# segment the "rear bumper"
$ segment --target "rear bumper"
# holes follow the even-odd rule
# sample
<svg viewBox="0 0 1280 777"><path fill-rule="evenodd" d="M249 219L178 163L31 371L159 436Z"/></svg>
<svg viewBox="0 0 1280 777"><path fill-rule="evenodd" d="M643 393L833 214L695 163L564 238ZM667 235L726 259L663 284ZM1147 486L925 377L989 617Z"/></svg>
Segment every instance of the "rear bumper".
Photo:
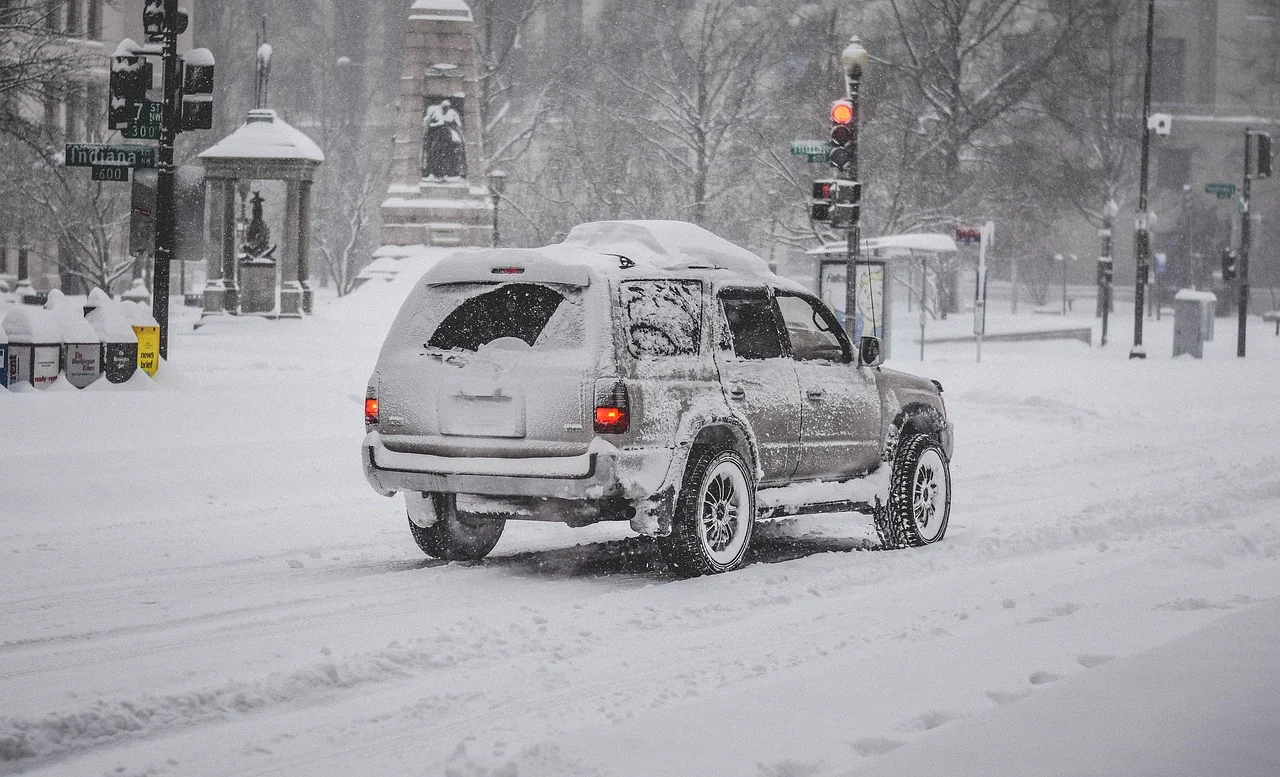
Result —
<svg viewBox="0 0 1280 777"><path fill-rule="evenodd" d="M576 456L532 458L454 457L391 451L382 444L380 432L368 433L362 445L362 455L366 478L375 491L387 496L403 491L453 493L508 497L536 497L566 499L605 499L623 496L622 486L617 475L619 450L592 451Z"/></svg>

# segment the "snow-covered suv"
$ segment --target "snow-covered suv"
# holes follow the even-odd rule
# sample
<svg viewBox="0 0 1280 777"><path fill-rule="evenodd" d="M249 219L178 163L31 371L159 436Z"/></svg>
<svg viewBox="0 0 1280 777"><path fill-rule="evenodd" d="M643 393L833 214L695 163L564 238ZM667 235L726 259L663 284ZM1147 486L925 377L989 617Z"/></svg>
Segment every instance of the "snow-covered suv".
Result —
<svg viewBox="0 0 1280 777"><path fill-rule="evenodd" d="M938 383L881 368L880 341L866 336L856 351L829 308L802 287L772 273L756 255L688 223L639 221L584 224L562 243L541 249L461 251L439 262L424 275L404 304L387 337L368 387L363 461L367 480L381 495L405 494L411 532L425 554L443 559L480 559L494 548L508 519L557 521L576 526L625 519L639 533L656 537L669 564L684 575L724 572L742 564L756 519L811 512L858 511L874 515L882 544L893 547L928 544L943 538L949 516L952 433Z"/></svg>

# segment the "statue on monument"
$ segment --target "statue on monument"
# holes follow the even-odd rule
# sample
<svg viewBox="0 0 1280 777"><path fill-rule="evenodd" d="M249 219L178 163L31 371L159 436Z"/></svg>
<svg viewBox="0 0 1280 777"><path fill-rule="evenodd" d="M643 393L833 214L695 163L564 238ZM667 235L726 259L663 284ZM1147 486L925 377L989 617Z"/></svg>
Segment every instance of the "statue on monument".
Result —
<svg viewBox="0 0 1280 777"><path fill-rule="evenodd" d="M423 122L423 149L421 171L422 179L430 181L458 181L466 178L465 140L461 114L453 103L460 102L460 98L446 97L428 97Z"/></svg>
<svg viewBox="0 0 1280 777"><path fill-rule="evenodd" d="M274 260L273 254L277 246L271 244L270 228L266 223L264 218L263 207L264 200L259 191L255 191L251 200L252 206L252 216L245 234L245 241L242 247L242 257L251 260Z"/></svg>

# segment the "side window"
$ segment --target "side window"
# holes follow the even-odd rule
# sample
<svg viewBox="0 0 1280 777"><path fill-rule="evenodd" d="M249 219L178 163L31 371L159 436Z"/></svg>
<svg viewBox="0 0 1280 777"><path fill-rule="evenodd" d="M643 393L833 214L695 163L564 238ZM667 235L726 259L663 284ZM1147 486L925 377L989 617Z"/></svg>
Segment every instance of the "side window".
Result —
<svg viewBox="0 0 1280 777"><path fill-rule="evenodd" d="M782 357L784 353L783 343L772 304L766 293L749 291L738 292L730 291L721 295L721 304L727 324L734 353L740 358L758 360Z"/></svg>
<svg viewBox="0 0 1280 777"><path fill-rule="evenodd" d="M826 309L803 297L780 293L776 297L790 341L794 358L799 361L811 361L824 360L842 363L851 362L851 349L840 335L837 321Z"/></svg>
<svg viewBox="0 0 1280 777"><path fill-rule="evenodd" d="M701 339L702 299L701 284L697 281L665 280L626 281L619 286L620 305L625 315L626 344L631 355L638 358L695 355L699 352Z"/></svg>

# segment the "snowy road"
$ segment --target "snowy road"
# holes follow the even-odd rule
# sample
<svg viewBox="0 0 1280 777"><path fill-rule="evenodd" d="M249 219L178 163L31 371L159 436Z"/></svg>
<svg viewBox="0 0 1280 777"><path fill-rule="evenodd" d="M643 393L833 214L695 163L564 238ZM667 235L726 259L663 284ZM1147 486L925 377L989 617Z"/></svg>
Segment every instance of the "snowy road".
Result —
<svg viewBox="0 0 1280 777"><path fill-rule="evenodd" d="M372 495L358 468L363 382L395 304L389 290L338 302L308 322L218 324L174 337L175 362L156 387L0 396L0 537L0 772L52 775L784 775L957 773L945 759L1013 732L1023 718L1070 723L1071 712L1124 729L1122 702L1099 709L1092 687L1132 689L1120 700L1143 710L1143 682L1163 682L1159 713L1202 703L1203 645L1227 637L1258 677L1280 678L1280 383L1280 341L1259 325L1245 363L1222 336L1203 362L1167 359L1168 320L1152 331L1151 361L1131 364L1120 346L1101 351L1074 344L988 346L979 366L968 347L933 347L925 370L943 381L957 430L953 512L947 542L918 551L880 552L857 515L799 519L763 527L750 566L728 576L682 581L666 575L651 546L616 525L584 530L513 523L492 558L475 567L426 561L410 540L399 502ZM1232 774L1274 774L1280 755L1275 703L1251 713L1253 749L1235 747L1210 726L1191 729L1214 743ZM1008 766L1008 774L1045 773L1064 753L1047 723ZM1132 754L1091 761L1086 737L1058 774L1111 774ZM1167 660L1188 662L1182 675L1153 671Z"/></svg>

